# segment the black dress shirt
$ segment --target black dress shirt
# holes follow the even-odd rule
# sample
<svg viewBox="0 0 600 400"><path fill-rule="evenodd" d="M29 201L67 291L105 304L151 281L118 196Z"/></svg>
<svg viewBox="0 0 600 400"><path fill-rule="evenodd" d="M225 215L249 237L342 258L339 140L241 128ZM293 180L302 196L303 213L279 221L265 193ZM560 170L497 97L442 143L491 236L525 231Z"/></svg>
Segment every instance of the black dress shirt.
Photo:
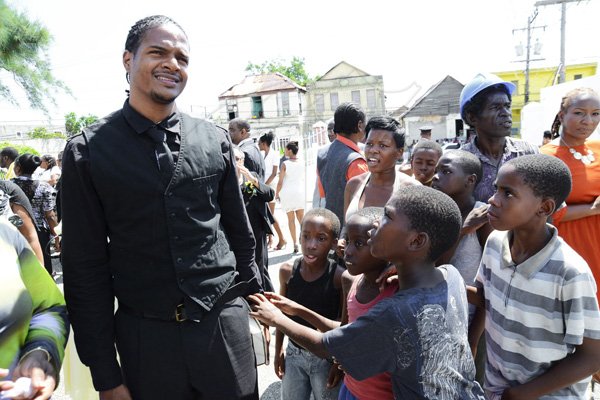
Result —
<svg viewBox="0 0 600 400"><path fill-rule="evenodd" d="M141 115L126 102L123 108L87 128L67 144L63 157L62 189L63 243L62 257L67 304L80 359L90 367L96 390L107 390L122 383L114 346L114 296L122 306L151 315L173 316L176 305L183 303L189 318L201 321L203 313L209 312L223 293L236 281L256 282L251 291L260 290L260 277L254 262L254 242L236 175L234 158L229 137L210 123L177 112L159 125L169 132L167 142L177 160L170 183L161 178L152 141L145 133L154 123Z"/></svg>

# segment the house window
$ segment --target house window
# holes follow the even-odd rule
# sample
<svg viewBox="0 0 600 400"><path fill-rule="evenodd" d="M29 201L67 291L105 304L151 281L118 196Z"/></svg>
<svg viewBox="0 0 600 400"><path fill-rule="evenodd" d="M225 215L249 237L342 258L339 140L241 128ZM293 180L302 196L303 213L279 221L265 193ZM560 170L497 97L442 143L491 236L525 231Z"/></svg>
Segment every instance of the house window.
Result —
<svg viewBox="0 0 600 400"><path fill-rule="evenodd" d="M573 79L575 80L582 79L583 75L582 77L582 74L575 74Z"/></svg>
<svg viewBox="0 0 600 400"><path fill-rule="evenodd" d="M330 93L330 97L331 109L333 111L335 111L339 105L339 101L338 94L337 92L333 93Z"/></svg>
<svg viewBox="0 0 600 400"><path fill-rule="evenodd" d="M252 97L252 118L256 119L257 118L263 118L264 116L262 100L263 99L259 96L255 96L257 97Z"/></svg>
<svg viewBox="0 0 600 400"><path fill-rule="evenodd" d="M324 95L322 94L316 94L315 97L315 104L316 112L320 113L324 112Z"/></svg>
<svg viewBox="0 0 600 400"><path fill-rule="evenodd" d="M234 119L238 117L238 110L237 101L235 100L226 100L226 104L228 117L228 121Z"/></svg>
<svg viewBox="0 0 600 400"><path fill-rule="evenodd" d="M280 92L281 104L281 115L286 116L290 115L290 113L289 92Z"/></svg>
<svg viewBox="0 0 600 400"><path fill-rule="evenodd" d="M367 108L373 110L377 108L376 103L376 96L375 89L369 89L366 91L367 99Z"/></svg>
<svg viewBox="0 0 600 400"><path fill-rule="evenodd" d="M513 94L514 95L518 95L519 93L519 82L518 80L514 80L510 82L515 85L515 90Z"/></svg>
<svg viewBox="0 0 600 400"><path fill-rule="evenodd" d="M360 91L352 91L351 94L352 102L358 105L360 105L361 101Z"/></svg>

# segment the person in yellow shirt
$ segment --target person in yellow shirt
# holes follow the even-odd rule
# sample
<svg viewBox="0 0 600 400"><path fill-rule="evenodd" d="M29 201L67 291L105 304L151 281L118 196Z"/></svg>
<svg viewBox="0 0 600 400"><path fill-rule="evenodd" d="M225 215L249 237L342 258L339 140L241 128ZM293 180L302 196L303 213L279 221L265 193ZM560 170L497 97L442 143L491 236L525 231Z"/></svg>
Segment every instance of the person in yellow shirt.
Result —
<svg viewBox="0 0 600 400"><path fill-rule="evenodd" d="M14 170L14 161L19 156L18 152L15 148L11 147L4 147L0 152L0 167L4 169L5 167L7 170L2 179L8 180L15 177Z"/></svg>

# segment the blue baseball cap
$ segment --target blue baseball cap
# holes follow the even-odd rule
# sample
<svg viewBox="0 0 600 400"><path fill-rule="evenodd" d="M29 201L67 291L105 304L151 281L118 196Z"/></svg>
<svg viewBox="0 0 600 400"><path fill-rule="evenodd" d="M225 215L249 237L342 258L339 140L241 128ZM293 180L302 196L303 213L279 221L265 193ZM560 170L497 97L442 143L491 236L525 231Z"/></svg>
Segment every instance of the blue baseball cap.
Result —
<svg viewBox="0 0 600 400"><path fill-rule="evenodd" d="M475 96L486 88L500 84L504 86L508 91L512 95L516 88L514 84L510 82L504 81L496 75L489 73L479 73L468 83L463 88L460 95L460 113L462 118L465 119L463 113L465 105L472 100Z"/></svg>

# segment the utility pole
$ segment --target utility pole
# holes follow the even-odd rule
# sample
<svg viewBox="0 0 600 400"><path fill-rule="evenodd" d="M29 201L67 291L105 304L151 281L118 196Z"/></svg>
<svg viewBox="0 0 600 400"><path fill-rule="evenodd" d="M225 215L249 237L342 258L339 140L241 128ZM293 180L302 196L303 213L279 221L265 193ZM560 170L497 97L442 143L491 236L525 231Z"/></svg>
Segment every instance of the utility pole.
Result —
<svg viewBox="0 0 600 400"><path fill-rule="evenodd" d="M576 1L578 2L582 0L541 0L535 3L535 7L541 6L561 4L561 40L560 57L559 76L558 83L562 83L565 82L565 41L566 33L565 35L566 27L566 3L574 2Z"/></svg>
<svg viewBox="0 0 600 400"><path fill-rule="evenodd" d="M539 11L535 8L534 14L530 17L528 17L527 30L526 66L525 79L525 87L524 104L527 105L529 101L529 89L530 61L531 39L531 25L537 16Z"/></svg>
<svg viewBox="0 0 600 400"><path fill-rule="evenodd" d="M530 92L529 88L530 63L532 61L537 61L542 59L531 60L531 31L534 29L545 29L546 26L539 26L533 27L531 26L538 14L537 7L532 16L528 17L527 28L515 29L512 32L526 30L527 34L526 45L526 55L525 82L524 105L528 104Z"/></svg>

